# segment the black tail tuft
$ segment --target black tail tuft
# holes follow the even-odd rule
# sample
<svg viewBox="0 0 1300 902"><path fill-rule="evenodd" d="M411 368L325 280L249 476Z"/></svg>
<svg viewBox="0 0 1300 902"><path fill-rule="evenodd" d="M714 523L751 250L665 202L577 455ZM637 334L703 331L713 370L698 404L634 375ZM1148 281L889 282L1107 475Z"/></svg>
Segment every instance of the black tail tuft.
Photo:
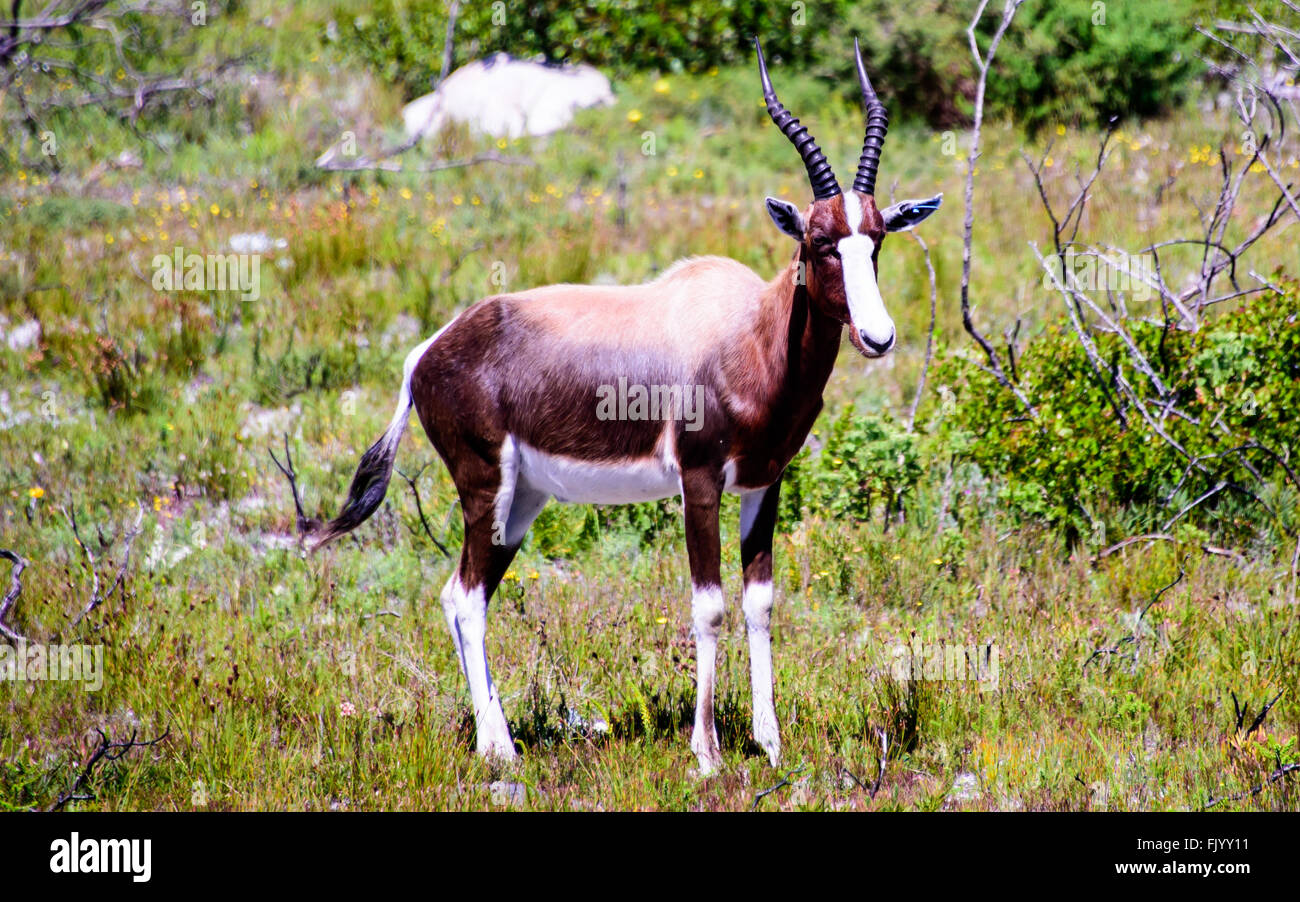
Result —
<svg viewBox="0 0 1300 902"><path fill-rule="evenodd" d="M311 548L315 550L352 531L370 517L383 501L390 481L397 450L400 443L385 434L366 451L360 461L350 486L347 499L340 513L309 538Z"/></svg>

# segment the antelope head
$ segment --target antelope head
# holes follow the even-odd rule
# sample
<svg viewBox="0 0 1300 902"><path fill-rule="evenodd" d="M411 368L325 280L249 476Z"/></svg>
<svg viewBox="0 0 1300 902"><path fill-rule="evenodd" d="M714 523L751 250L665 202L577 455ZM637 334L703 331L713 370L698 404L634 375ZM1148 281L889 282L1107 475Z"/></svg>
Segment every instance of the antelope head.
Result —
<svg viewBox="0 0 1300 902"><path fill-rule="evenodd" d="M907 200L879 210L874 195L876 175L888 124L888 114L871 86L856 39L855 44L856 67L866 114L866 135L851 192L843 193L827 160L807 128L780 103L773 88L758 39L754 39L768 114L799 152L807 170L815 200L802 211L789 202L768 196L765 206L778 229L799 242L803 276L814 310L849 327L852 344L866 357L880 357L896 346L896 328L884 304L878 284L878 256L886 233L909 230L940 208L942 194L924 200Z"/></svg>

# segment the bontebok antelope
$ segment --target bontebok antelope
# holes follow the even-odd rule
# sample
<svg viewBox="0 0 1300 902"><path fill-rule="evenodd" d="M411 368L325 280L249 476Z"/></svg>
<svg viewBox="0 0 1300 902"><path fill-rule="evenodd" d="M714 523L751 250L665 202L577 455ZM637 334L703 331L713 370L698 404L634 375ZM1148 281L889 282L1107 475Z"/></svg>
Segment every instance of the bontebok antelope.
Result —
<svg viewBox="0 0 1300 902"><path fill-rule="evenodd" d="M877 257L886 232L910 229L939 208L941 196L877 208L873 189L888 122L855 45L857 70L866 111L866 135L851 192L844 193L812 135L778 100L756 40L762 88L770 117L801 154L815 199L805 209L769 196L765 205L776 226L798 244L788 266L768 282L729 258L699 257L679 261L653 282L629 287L558 285L482 299L409 353L392 424L362 457L340 514L326 524L298 518L306 544L316 548L355 529L375 511L384 497L412 407L455 481L465 521L460 564L441 591L441 605L473 700L479 753L509 760L516 752L484 651L487 605L531 524L549 500L616 505L681 495L693 595L691 605L697 654L697 697L691 747L706 774L722 763L713 715L716 642L725 607L720 574L719 508L722 492L739 494L743 599L751 665L754 737L775 765L781 753L771 665L772 549L781 477L814 423L847 324L852 345L866 357L881 357L896 345L896 333L877 284Z"/></svg>

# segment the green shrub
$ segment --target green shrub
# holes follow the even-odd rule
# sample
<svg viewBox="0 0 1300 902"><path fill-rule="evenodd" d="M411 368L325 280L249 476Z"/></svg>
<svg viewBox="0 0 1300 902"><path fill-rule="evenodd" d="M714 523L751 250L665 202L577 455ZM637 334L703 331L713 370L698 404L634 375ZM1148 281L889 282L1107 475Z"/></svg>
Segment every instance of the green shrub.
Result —
<svg viewBox="0 0 1300 902"><path fill-rule="evenodd" d="M1026 0L996 57L997 78L990 78L986 96L993 109L1008 113L1031 134L1050 122L1103 125L1112 117L1148 117L1175 108L1184 98L1187 85L1197 68L1193 26L1181 4L1167 0L1147 0L1141 3L1097 3L1090 0Z"/></svg>
<svg viewBox="0 0 1300 902"><path fill-rule="evenodd" d="M782 488L780 517L783 529L802 519L803 508L817 511L828 519L849 519L861 522L869 520L878 507L887 515L903 508L925 472L920 437L904 430L887 417L858 415L850 403L829 426L822 448L815 453L807 447L800 451L787 468Z"/></svg>
<svg viewBox="0 0 1300 902"><path fill-rule="evenodd" d="M1008 115L1032 133L1049 122L1104 123L1112 116L1150 116L1176 107L1195 69L1193 28L1183 10L1171 0L1100 5L1088 0L1028 0L1019 9L996 54L987 85L986 110L991 115ZM874 87L894 115L918 116L939 127L966 124L971 116L976 82L967 33L972 5L951 0L924 0L907 6L880 0L852 4L815 41L817 70L848 95L858 92L851 51L854 36L859 37ZM999 20L1000 4L992 4L977 31L983 53Z"/></svg>
<svg viewBox="0 0 1300 902"><path fill-rule="evenodd" d="M584 62L618 74L636 70L700 72L717 65L753 63L752 35L761 36L768 56L787 63L808 61L812 51L812 35L826 24L837 20L849 5L845 0L808 0L801 13L788 2L749 3L742 0L700 0L593 0L580 4L543 0L524 2L462 4L456 25L453 68L498 51L525 58L539 55L551 62ZM338 10L341 44L389 82L400 85L408 98L427 93L440 70L446 34L447 10L444 0L380 0L359 16ZM798 26L793 17L802 16L808 27Z"/></svg>
<svg viewBox="0 0 1300 902"><path fill-rule="evenodd" d="M1298 449L1293 414L1300 402L1300 284L1290 282L1283 297L1268 296L1207 319L1198 331L1190 332L1129 320L1132 337L1168 385L1175 387L1174 405L1181 414L1164 417L1162 429L1192 455L1202 459L1206 472L1188 474L1188 459L1155 433L1135 409L1126 409L1127 422L1118 414L1112 390L1102 387L1070 325L1053 325L1031 342L1019 363L1020 386L1038 411L1038 422L1029 419L1012 395L962 355L953 355L941 367L938 378L953 383L960 399L948 426L974 435L966 454L987 473L1003 477L1002 502L1016 513L1090 531L1106 511L1133 504L1146 518L1127 516L1124 532L1156 526L1224 479L1258 492L1267 484L1273 510L1286 520L1295 516L1295 492L1283 486L1285 467L1266 450L1251 449L1242 454L1231 450L1254 442L1293 462ZM1264 509L1240 491L1227 491L1197 507L1189 515L1191 522L1231 529L1258 526ZM1097 333L1093 337L1103 361L1127 361L1121 341L1115 334ZM1156 394L1142 375L1125 365L1125 377L1152 409Z"/></svg>

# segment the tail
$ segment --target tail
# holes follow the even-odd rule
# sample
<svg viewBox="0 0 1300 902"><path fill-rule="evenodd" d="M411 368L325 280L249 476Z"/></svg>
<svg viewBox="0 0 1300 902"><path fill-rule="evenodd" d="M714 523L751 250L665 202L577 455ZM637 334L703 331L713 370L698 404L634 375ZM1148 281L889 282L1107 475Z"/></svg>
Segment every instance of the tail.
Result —
<svg viewBox="0 0 1300 902"><path fill-rule="evenodd" d="M351 483L346 501L339 514L304 537L308 550L316 550L357 528L377 510L386 495L398 449L405 431L413 400L410 390L410 379L416 360L408 359L394 417L385 433L363 454Z"/></svg>

